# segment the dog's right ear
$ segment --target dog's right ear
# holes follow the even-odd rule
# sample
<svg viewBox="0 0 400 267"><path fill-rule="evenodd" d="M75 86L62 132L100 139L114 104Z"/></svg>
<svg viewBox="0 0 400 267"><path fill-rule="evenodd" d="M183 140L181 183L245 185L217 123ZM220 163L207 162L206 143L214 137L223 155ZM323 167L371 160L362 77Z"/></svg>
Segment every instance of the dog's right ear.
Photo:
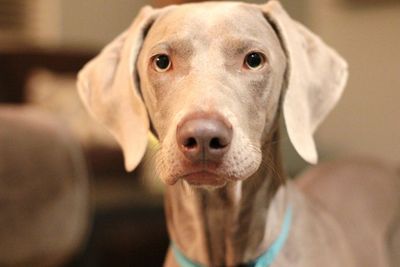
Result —
<svg viewBox="0 0 400 267"><path fill-rule="evenodd" d="M272 0L261 6L262 12L274 29L281 42L282 47L285 51L288 59L288 68L286 74L287 83L284 94L283 103L283 113L289 137L294 147L302 158L311 163L316 163L318 158L313 135L316 129L332 109L338 101L344 89L347 80L348 70L346 61L335 51L326 44L317 36L309 30L291 18L286 12L278 1Z"/></svg>
<svg viewBox="0 0 400 267"><path fill-rule="evenodd" d="M140 12L128 30L124 32L104 48L100 54L89 62L78 74L78 89L80 96L89 112L109 130L121 146L124 154L125 162L125 167L128 171L132 171L140 162L146 149L149 124L146 109L141 99L139 89L139 85L136 79L136 60L146 32L155 20L160 11L149 7L144 7Z"/></svg>

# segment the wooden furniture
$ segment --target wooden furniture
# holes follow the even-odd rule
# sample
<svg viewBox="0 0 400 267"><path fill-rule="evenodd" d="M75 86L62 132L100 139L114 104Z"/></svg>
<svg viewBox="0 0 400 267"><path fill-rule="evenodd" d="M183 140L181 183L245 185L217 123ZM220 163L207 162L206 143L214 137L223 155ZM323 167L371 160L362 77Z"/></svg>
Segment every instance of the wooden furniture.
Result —
<svg viewBox="0 0 400 267"><path fill-rule="evenodd" d="M0 103L22 103L24 100L24 87L30 73L36 68L45 68L58 73L75 73L91 58L95 55L95 53L86 51L80 51L80 52L64 50L44 50L36 48L29 49L25 48L17 48L15 49L9 49L0 51Z"/></svg>

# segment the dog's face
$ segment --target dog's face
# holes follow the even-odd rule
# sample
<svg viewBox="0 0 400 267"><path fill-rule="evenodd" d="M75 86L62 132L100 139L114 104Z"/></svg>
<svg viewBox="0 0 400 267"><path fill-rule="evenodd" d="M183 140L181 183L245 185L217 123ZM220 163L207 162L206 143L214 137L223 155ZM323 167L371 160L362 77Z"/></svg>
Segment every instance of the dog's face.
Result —
<svg viewBox="0 0 400 267"><path fill-rule="evenodd" d="M261 147L273 124L277 111L286 63L285 55L276 34L259 9L234 3L216 5L206 3L202 4L180 6L167 12L155 21L147 34L140 52L137 63L141 89L150 117L160 141L160 149L156 157L159 176L166 182L173 185L178 179L184 179L194 185L223 185L229 180L233 181L246 179L258 169L261 161Z"/></svg>
<svg viewBox="0 0 400 267"><path fill-rule="evenodd" d="M226 182L246 179L258 170L262 160L261 148L270 136L277 114L278 107L282 106L286 127L290 140L299 154L313 164L318 159L312 134L339 99L347 78L347 64L339 55L303 26L291 19L277 1L271 0L264 5L256 5L234 2L212 2L172 6L161 9L143 8L129 29L112 42L80 72L78 82L80 95L89 111L107 127L121 145L124 153L126 169L133 170L141 160L147 144L147 133L151 123L160 140L160 148L156 157L159 175L166 183L172 184L183 178L192 185L209 186L223 186Z"/></svg>

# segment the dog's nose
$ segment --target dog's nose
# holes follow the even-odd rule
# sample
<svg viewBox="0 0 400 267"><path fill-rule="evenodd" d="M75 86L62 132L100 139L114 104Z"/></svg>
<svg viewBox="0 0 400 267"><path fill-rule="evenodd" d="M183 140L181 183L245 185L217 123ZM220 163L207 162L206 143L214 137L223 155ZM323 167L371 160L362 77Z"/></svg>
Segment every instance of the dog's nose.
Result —
<svg viewBox="0 0 400 267"><path fill-rule="evenodd" d="M178 146L186 158L192 161L217 161L221 159L224 154L228 151L232 138L232 126L218 118L195 118L193 119L185 120L184 122L178 125L176 134Z"/></svg>

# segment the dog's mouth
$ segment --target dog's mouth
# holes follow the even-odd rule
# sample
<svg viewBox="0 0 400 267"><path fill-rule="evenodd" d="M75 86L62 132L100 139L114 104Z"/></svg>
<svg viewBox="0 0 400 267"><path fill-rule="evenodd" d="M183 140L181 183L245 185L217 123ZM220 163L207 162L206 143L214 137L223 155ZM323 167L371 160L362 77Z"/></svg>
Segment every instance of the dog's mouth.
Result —
<svg viewBox="0 0 400 267"><path fill-rule="evenodd" d="M215 172L204 169L204 170L197 171L188 173L181 176L180 179L183 179L193 186L203 186L220 187L225 185L227 181L227 180L222 177L216 173Z"/></svg>
<svg viewBox="0 0 400 267"><path fill-rule="evenodd" d="M163 181L169 185L173 185L180 181L186 182L191 186L215 188L224 186L229 183L245 180L253 174L257 169L259 165L254 163L258 162L257 158L251 160L244 158L246 159L240 161L237 159L232 161L210 162L205 161L203 162L193 162L183 159L172 161L172 166L165 170L159 168L165 166L160 163L158 171ZM160 160L159 162L163 163L164 161Z"/></svg>

